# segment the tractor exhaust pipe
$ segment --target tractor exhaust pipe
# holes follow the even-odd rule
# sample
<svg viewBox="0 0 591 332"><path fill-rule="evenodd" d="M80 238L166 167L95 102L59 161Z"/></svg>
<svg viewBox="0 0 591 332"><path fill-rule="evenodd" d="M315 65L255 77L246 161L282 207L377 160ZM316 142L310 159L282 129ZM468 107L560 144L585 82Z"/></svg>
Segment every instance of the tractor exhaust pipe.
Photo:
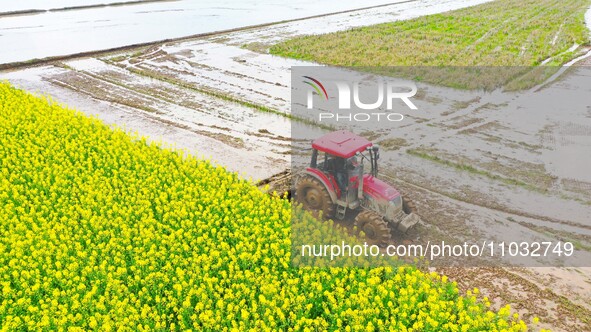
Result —
<svg viewBox="0 0 591 332"><path fill-rule="evenodd" d="M377 177L378 175L378 166L379 152L379 148L377 145L373 145L372 147L373 157L372 159L374 164L373 167L374 173L374 177Z"/></svg>
<svg viewBox="0 0 591 332"><path fill-rule="evenodd" d="M363 168L363 159L361 159L361 170L359 178L359 184L357 194L358 192L358 199L359 201L363 200L364 196L363 197L364 189L364 184L363 173L364 175ZM357 152L356 155L358 158L362 158L360 152Z"/></svg>

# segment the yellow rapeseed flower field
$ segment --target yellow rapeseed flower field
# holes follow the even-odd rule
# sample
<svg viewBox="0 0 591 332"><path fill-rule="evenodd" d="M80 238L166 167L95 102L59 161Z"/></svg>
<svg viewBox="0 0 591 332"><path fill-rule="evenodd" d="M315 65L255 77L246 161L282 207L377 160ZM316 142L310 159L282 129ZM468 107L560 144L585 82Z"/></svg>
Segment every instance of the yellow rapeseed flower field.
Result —
<svg viewBox="0 0 591 332"><path fill-rule="evenodd" d="M276 196L272 197L225 169L116 130L55 103L0 83L0 326L3 331L28 330L63 331L92 330L143 331L147 330L264 331L268 330L319 331L521 331L526 329L524 322L512 316L508 306L494 312L473 295L460 295L456 285L434 273L428 274L411 267L350 268L338 267L325 268L295 267L290 264L290 203Z"/></svg>

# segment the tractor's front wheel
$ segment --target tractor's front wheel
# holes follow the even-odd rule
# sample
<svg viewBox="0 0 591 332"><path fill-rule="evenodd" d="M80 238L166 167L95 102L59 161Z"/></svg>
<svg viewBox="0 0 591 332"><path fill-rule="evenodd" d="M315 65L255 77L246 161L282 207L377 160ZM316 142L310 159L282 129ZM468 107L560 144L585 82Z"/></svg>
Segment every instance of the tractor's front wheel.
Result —
<svg viewBox="0 0 591 332"><path fill-rule="evenodd" d="M334 214L334 205L326 188L321 182L316 179L309 176L305 176L296 184L296 201L302 204L304 209L309 211L318 218L321 211L323 218L331 218Z"/></svg>
<svg viewBox="0 0 591 332"><path fill-rule="evenodd" d="M364 232L367 239L378 244L385 244L389 242L391 238L391 233L387 223L382 217L373 211L365 210L358 214L355 220L355 224L358 230Z"/></svg>

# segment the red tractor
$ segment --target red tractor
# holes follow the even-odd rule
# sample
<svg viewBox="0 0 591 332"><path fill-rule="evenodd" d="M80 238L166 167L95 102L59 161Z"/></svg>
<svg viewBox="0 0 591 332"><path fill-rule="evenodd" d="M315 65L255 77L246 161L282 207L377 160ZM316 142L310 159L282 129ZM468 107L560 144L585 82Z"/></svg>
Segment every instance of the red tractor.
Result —
<svg viewBox="0 0 591 332"><path fill-rule="evenodd" d="M347 211L356 211L355 223L357 229L363 231L368 239L380 243L387 243L391 238L392 229L403 233L419 222L420 218L415 214L413 203L405 199L394 187L378 178L378 170L379 148L366 139L347 131L337 131L325 135L312 142L312 155L309 167L297 177L295 185L295 198L297 202L302 203L304 208L315 213L321 212L324 218L344 219ZM364 160L369 163L369 173L364 173Z"/></svg>

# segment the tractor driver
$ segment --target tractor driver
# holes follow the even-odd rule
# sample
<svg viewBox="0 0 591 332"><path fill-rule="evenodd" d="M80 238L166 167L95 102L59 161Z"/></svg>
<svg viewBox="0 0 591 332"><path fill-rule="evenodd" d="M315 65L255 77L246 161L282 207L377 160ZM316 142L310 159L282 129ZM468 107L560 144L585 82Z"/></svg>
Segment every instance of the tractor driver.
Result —
<svg viewBox="0 0 591 332"><path fill-rule="evenodd" d="M336 181L341 193L345 193L348 188L348 180L347 169L353 169L357 163L357 159L354 157L347 159L339 157L330 157L327 162L327 170L334 175Z"/></svg>
<svg viewBox="0 0 591 332"><path fill-rule="evenodd" d="M334 172L337 183L341 191L341 193L346 193L348 188L347 182L348 184L347 168L348 160L343 158L338 157L336 158L335 159L334 165L335 167Z"/></svg>
<svg viewBox="0 0 591 332"><path fill-rule="evenodd" d="M359 162L357 157L355 156L354 156L346 160L347 170L354 170L359 166Z"/></svg>

